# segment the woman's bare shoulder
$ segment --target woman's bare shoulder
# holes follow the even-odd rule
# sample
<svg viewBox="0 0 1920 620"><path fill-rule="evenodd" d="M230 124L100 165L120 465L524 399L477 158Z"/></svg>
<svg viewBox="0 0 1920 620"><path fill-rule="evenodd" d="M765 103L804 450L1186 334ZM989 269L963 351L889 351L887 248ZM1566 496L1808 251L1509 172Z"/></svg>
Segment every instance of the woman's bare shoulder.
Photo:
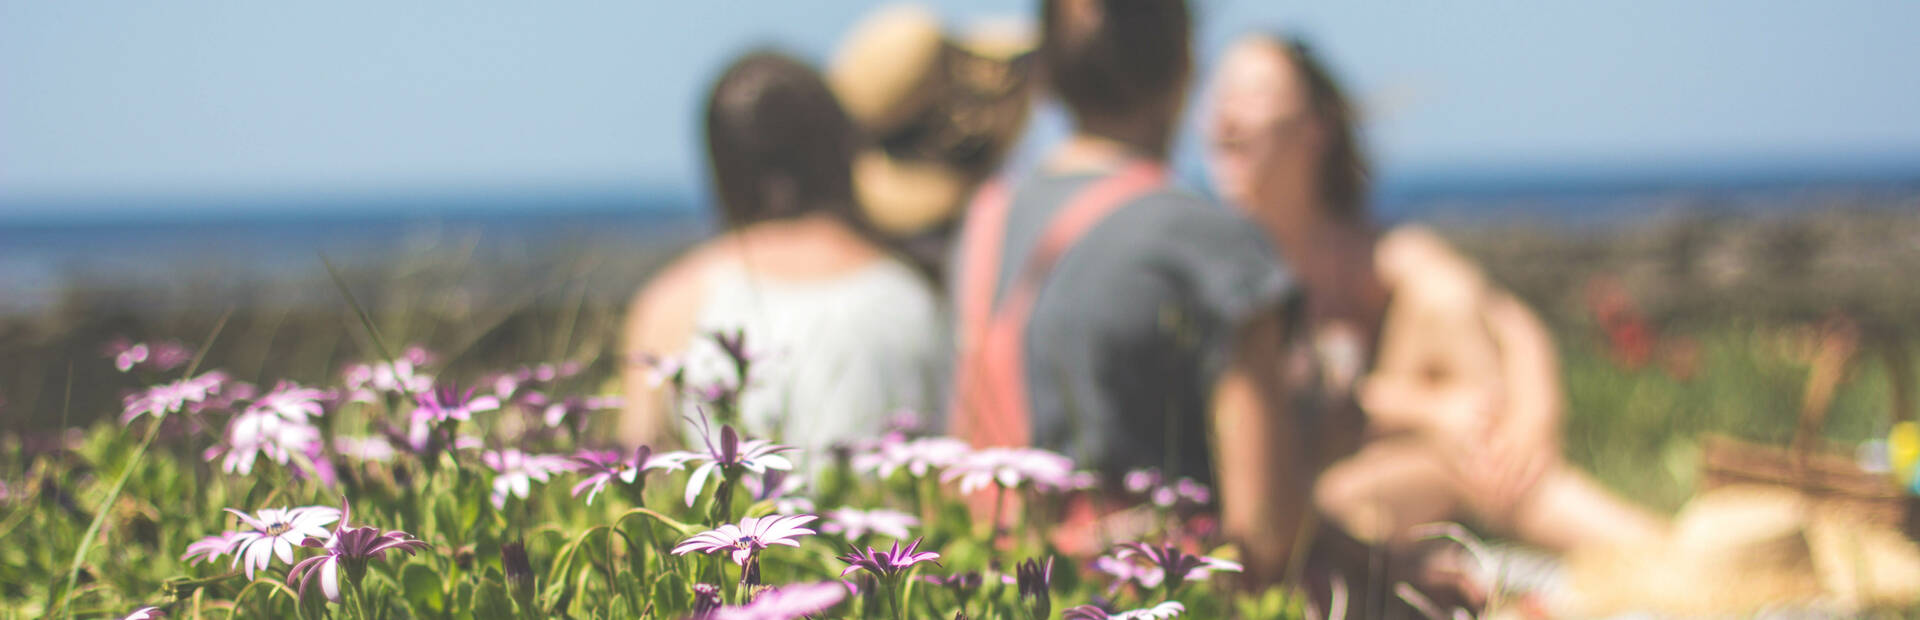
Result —
<svg viewBox="0 0 1920 620"><path fill-rule="evenodd" d="M1396 298L1422 300L1428 303L1453 303L1472 305L1481 302L1489 292L1489 286L1479 266L1458 251L1437 233L1423 226L1405 225L1387 231L1376 244L1375 255L1376 268L1383 281L1395 291Z"/></svg>
<svg viewBox="0 0 1920 620"><path fill-rule="evenodd" d="M697 309L704 291L702 275L725 256L714 242L707 242L693 248L658 271L637 291L629 302L624 323L624 347L628 350L650 350L656 352L673 348L691 331Z"/></svg>

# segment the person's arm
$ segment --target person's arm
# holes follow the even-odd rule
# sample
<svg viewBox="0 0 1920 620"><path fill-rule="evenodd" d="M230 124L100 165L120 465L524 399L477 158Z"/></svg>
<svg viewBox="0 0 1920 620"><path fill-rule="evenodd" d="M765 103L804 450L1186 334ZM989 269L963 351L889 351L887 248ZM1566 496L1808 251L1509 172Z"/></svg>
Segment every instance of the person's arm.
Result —
<svg viewBox="0 0 1920 620"><path fill-rule="evenodd" d="M635 296L624 319L619 346L621 379L624 404L615 428L619 441L630 446L645 444L657 447L671 438L672 386L655 379L654 368L646 362L645 356L677 355L686 348L694 322L694 310L701 294L690 275L692 269L683 261L666 269Z"/></svg>
<svg viewBox="0 0 1920 620"><path fill-rule="evenodd" d="M1241 548L1248 579L1257 584L1273 584L1283 580L1296 545L1306 541L1303 526L1310 505L1312 470L1299 418L1289 406L1287 389L1282 380L1287 334L1285 317L1274 314L1259 318L1239 330L1231 362L1216 379L1211 400L1212 443L1223 527L1227 537Z"/></svg>
<svg viewBox="0 0 1920 620"><path fill-rule="evenodd" d="M653 379L652 369L643 356L660 352L649 351L647 329L651 322L647 316L645 305L645 293L635 298L624 321L620 345L620 369L624 406L616 428L617 437L625 445L653 444L664 429L663 412L667 407L668 386L657 384Z"/></svg>
<svg viewBox="0 0 1920 620"><path fill-rule="evenodd" d="M1550 332L1544 324L1524 303L1503 292L1494 292L1486 304L1486 324L1499 352L1503 380L1505 406L1500 423L1540 435L1541 440L1557 443L1563 410L1559 363Z"/></svg>
<svg viewBox="0 0 1920 620"><path fill-rule="evenodd" d="M1523 303L1502 291L1489 291L1483 311L1486 330L1499 354L1500 385L1500 406L1492 412L1485 453L1485 490L1493 507L1517 506L1552 468L1560 462L1560 424L1562 416L1562 393L1557 355L1548 329Z"/></svg>
<svg viewBox="0 0 1920 620"><path fill-rule="evenodd" d="M1459 443L1478 444L1505 397L1499 354L1485 327L1485 309L1489 288L1476 265L1450 248L1438 235L1418 226L1403 226L1383 236L1376 247L1375 264L1383 283L1394 293L1378 341L1373 371L1358 385L1357 398L1367 413L1369 429L1376 434L1416 433Z"/></svg>

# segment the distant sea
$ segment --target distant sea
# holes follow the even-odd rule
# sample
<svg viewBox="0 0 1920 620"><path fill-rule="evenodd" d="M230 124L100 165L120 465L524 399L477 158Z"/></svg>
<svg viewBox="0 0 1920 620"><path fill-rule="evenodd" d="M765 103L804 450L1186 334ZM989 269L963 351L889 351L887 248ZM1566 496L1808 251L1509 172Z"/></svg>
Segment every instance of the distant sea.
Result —
<svg viewBox="0 0 1920 620"><path fill-rule="evenodd" d="M217 265L234 277L271 278L316 271L321 253L337 263L387 256L409 247L463 241L491 251L536 251L559 244L681 244L713 229L702 198L690 191L562 188L557 190L475 194L458 192L211 199L129 199L0 204L0 311L32 310L44 306L64 283L80 277L93 282L165 282L172 270L197 265ZM1831 207L1914 208L1920 196L1920 166L1849 170L1753 170L1681 173L1504 175L1461 173L1431 174L1385 179L1375 195L1375 210L1388 221L1432 221L1469 225L1520 220L1539 225L1592 226L1676 213L1731 215L1783 213Z"/></svg>

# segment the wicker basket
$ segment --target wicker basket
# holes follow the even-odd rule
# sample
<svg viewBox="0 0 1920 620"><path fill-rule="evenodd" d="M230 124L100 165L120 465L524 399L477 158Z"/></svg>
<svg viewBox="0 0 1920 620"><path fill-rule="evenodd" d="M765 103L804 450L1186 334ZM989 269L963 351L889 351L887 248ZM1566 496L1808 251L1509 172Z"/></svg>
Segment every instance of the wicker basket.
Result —
<svg viewBox="0 0 1920 620"><path fill-rule="evenodd" d="M1788 487L1808 497L1821 511L1845 514L1871 524L1898 529L1911 538L1920 539L1920 499L1907 492L1886 474L1865 471L1857 464L1853 450L1824 441L1819 437L1834 393L1861 350L1860 330L1850 322L1839 320L1827 322L1814 356L1794 437L1791 446L1760 445L1723 436L1708 436L1703 443L1703 486L1708 489L1735 484L1757 484ZM1911 387L1912 365L1901 339L1887 336L1872 348L1885 358L1893 389L1888 415L1895 420L1912 415Z"/></svg>

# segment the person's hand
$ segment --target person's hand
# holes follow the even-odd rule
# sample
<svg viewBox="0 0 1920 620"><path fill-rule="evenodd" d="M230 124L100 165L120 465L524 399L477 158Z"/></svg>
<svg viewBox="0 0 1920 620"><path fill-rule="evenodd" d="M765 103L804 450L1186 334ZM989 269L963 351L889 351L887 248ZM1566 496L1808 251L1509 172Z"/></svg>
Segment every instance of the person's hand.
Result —
<svg viewBox="0 0 1920 620"><path fill-rule="evenodd" d="M1434 431L1430 434L1444 455L1448 455L1465 492L1467 503L1497 522L1514 513L1555 461L1553 443L1525 424L1505 415L1504 402L1497 390L1454 389L1434 393L1429 399Z"/></svg>
<svg viewBox="0 0 1920 620"><path fill-rule="evenodd" d="M1517 421L1494 418L1482 448L1465 462L1464 478L1469 489L1470 503L1489 517L1499 520L1516 512L1540 481L1558 461L1556 457L1557 445L1550 437Z"/></svg>
<svg viewBox="0 0 1920 620"><path fill-rule="evenodd" d="M1378 377L1367 380L1360 390L1360 401L1371 421L1423 435L1450 464L1470 504L1486 516L1495 518L1512 513L1556 462L1557 445L1550 434L1503 415L1504 402L1498 389L1456 385L1423 389L1415 382Z"/></svg>

